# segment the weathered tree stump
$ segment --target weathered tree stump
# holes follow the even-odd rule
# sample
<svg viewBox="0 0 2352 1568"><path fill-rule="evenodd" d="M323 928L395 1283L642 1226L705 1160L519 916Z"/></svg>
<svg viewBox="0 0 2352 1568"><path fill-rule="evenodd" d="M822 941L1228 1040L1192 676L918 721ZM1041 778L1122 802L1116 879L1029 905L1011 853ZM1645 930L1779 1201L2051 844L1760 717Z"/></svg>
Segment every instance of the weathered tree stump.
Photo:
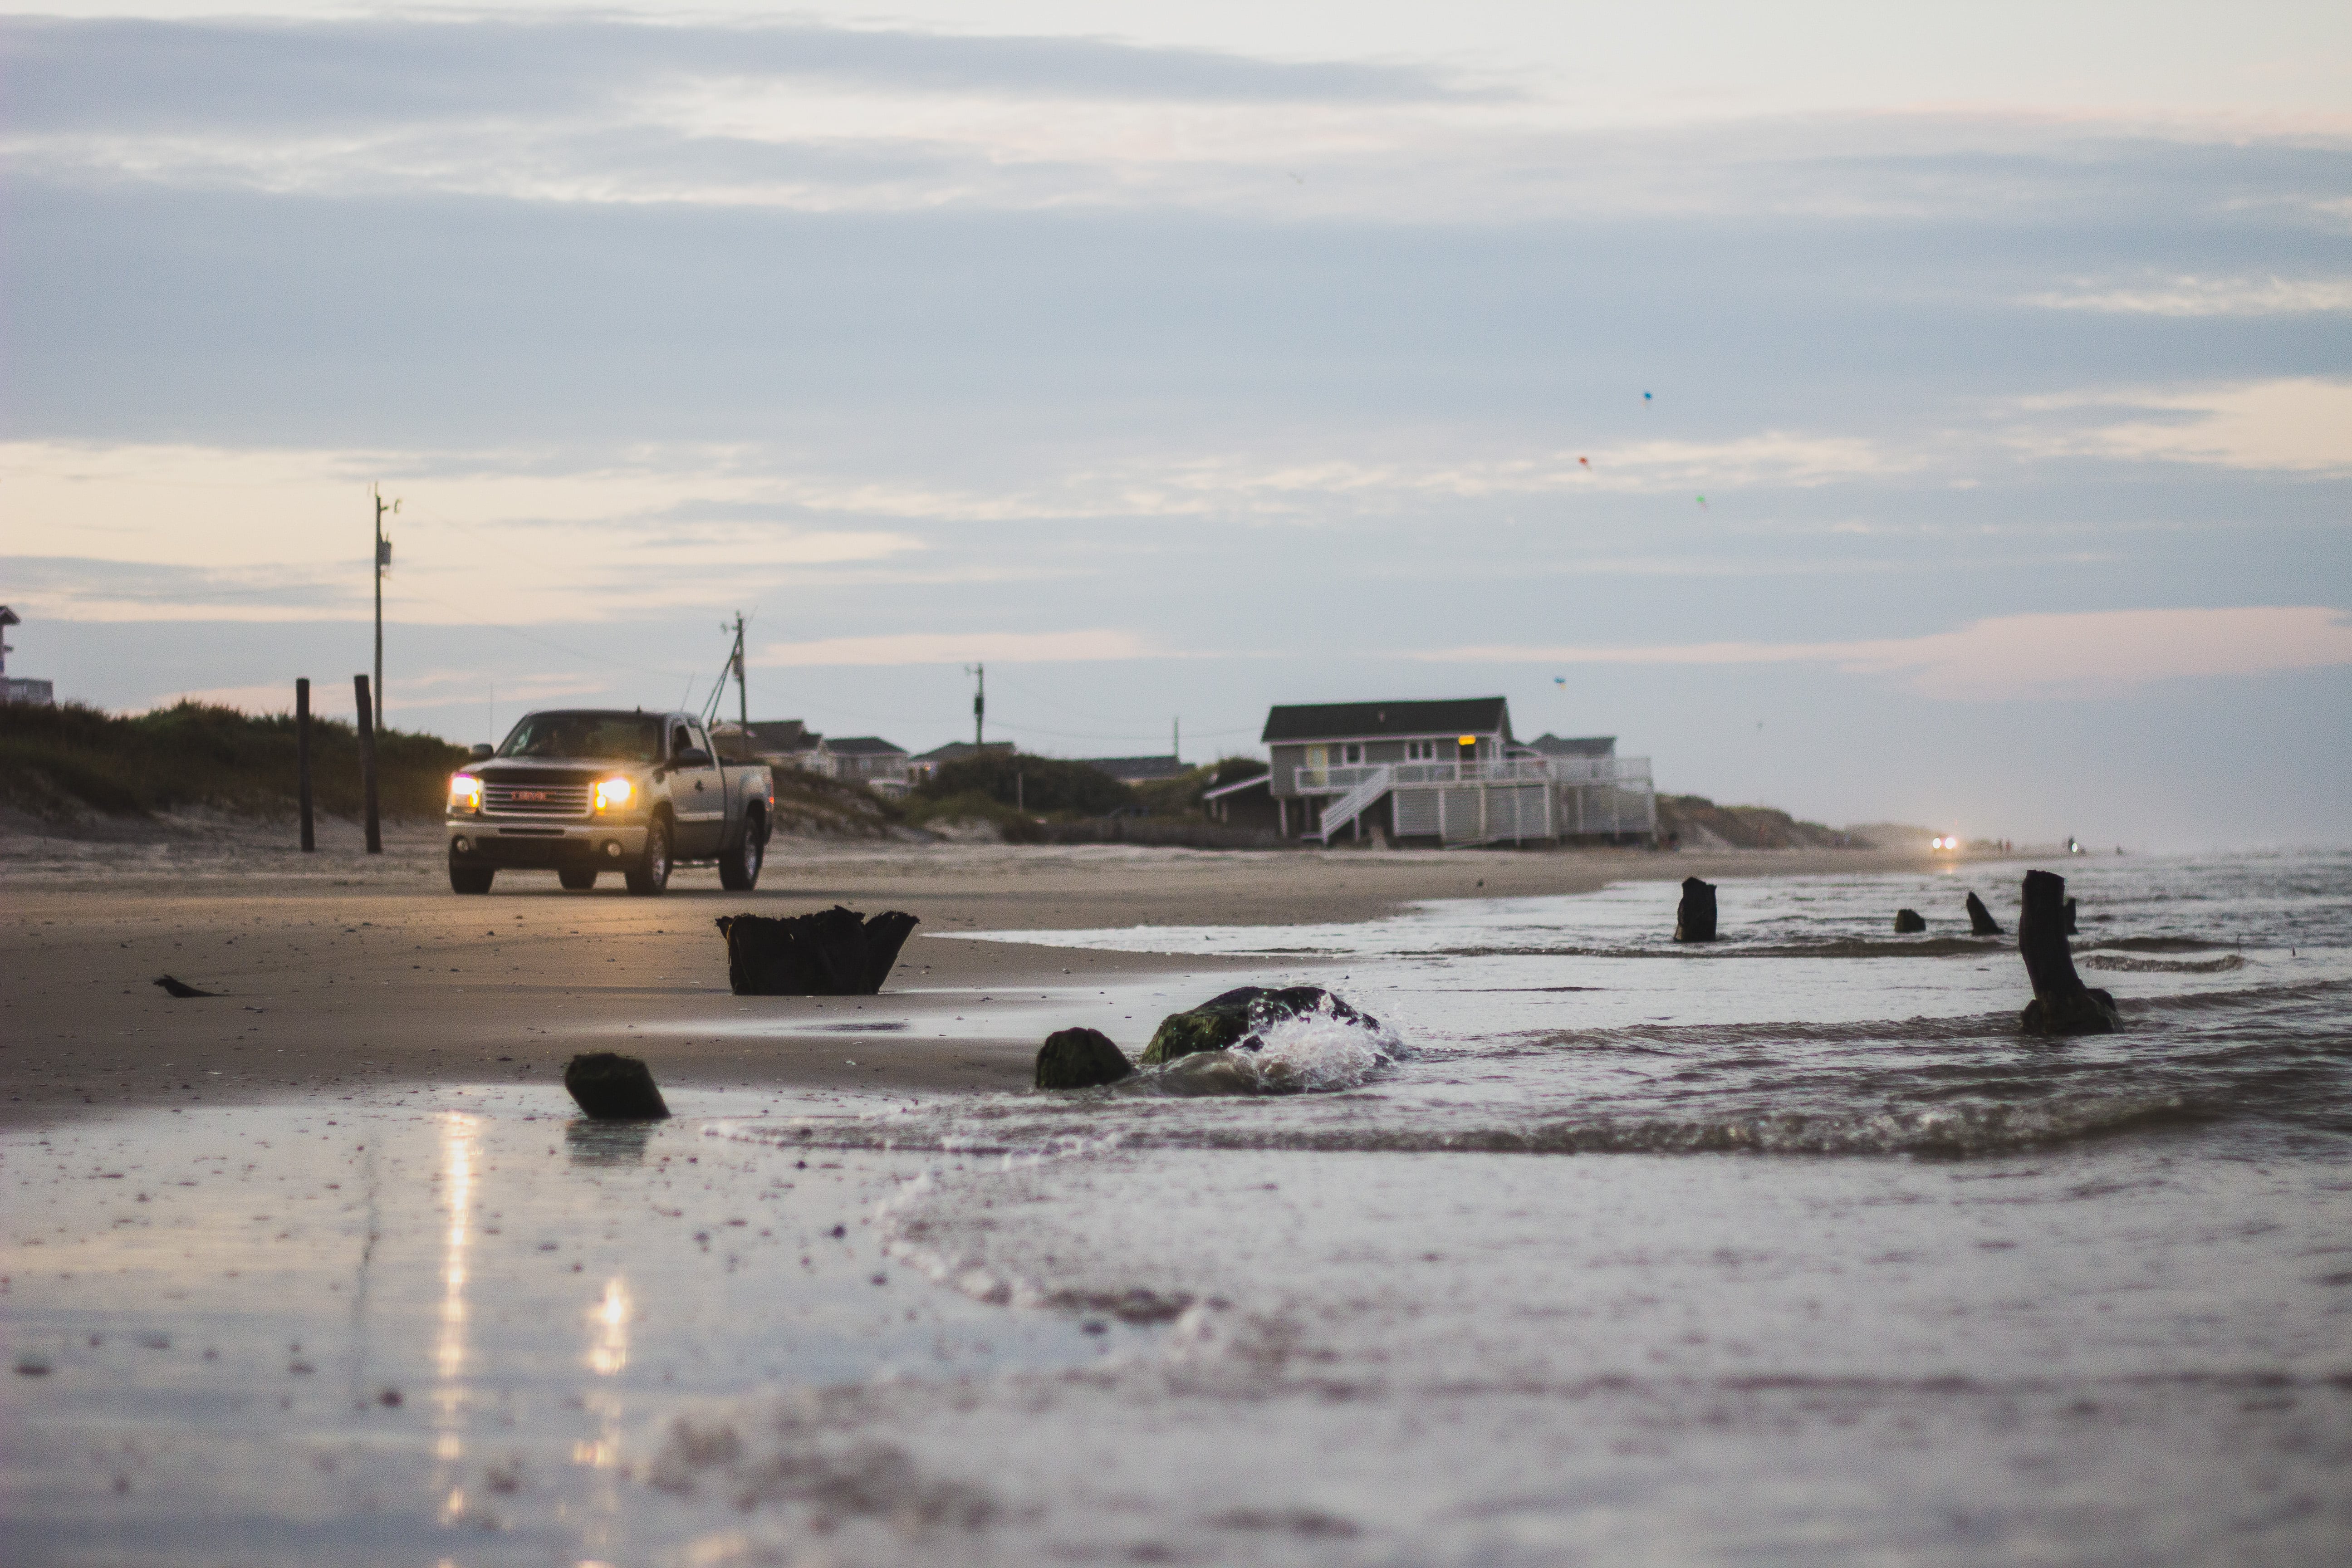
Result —
<svg viewBox="0 0 2352 1568"><path fill-rule="evenodd" d="M1378 1023L1322 987L1304 985L1280 988L1244 986L1224 993L1198 1006L1164 1017L1141 1058L1143 1065L1160 1065L1196 1053L1227 1049L1255 1050L1263 1048L1262 1030L1276 1022L1317 1012L1376 1027Z"/></svg>
<svg viewBox="0 0 2352 1568"><path fill-rule="evenodd" d="M2064 934L2070 937L2078 933L2076 900L2070 895L2064 900L2063 909L2063 927Z"/></svg>
<svg viewBox="0 0 2352 1568"><path fill-rule="evenodd" d="M1915 934L1924 932L1927 927L1924 918L1916 910L1907 908L1898 909L1894 920L1894 930L1898 934Z"/></svg>
<svg viewBox="0 0 2352 1568"><path fill-rule="evenodd" d="M1693 876L1684 880L1678 907L1675 941L1684 942L1711 942L1717 939L1717 890L1715 886Z"/></svg>
<svg viewBox="0 0 2352 1568"><path fill-rule="evenodd" d="M2064 879L2054 874L2035 870L2024 874L2018 945L2035 994L2023 1011L2021 1026L2029 1033L2057 1035L2113 1032L2120 1020L2111 994L2085 986L2074 965L2067 936Z"/></svg>
<svg viewBox="0 0 2352 1568"><path fill-rule="evenodd" d="M730 987L738 995L866 995L879 992L918 919L897 910L864 917L838 905L830 910L792 917L741 915L718 918L716 923L727 942Z"/></svg>
<svg viewBox="0 0 2352 1568"><path fill-rule="evenodd" d="M1131 1075L1135 1070L1116 1044L1101 1032L1088 1027L1076 1027L1055 1032L1047 1037L1038 1054L1035 1065L1035 1088L1045 1089L1078 1089L1115 1083Z"/></svg>
<svg viewBox="0 0 2352 1568"><path fill-rule="evenodd" d="M577 1055L565 1066L564 1085L585 1116L596 1121L646 1121L666 1119L670 1114L647 1067L641 1060L614 1053L601 1052Z"/></svg>
<svg viewBox="0 0 2352 1568"><path fill-rule="evenodd" d="M1966 898L1966 908L1971 923L1971 934L1975 936L1999 936L2004 933L1976 893L1969 891Z"/></svg>

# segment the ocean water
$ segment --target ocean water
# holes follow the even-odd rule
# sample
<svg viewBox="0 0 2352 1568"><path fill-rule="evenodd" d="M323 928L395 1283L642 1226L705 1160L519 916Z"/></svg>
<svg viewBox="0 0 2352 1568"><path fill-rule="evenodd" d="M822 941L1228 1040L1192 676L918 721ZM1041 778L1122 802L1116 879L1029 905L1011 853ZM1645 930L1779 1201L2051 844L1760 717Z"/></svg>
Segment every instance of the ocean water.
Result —
<svg viewBox="0 0 2352 1568"><path fill-rule="evenodd" d="M2066 864L2083 909L2077 963L2122 1004L2120 1034L2053 1042L2016 1032L2027 986L2011 942L1967 937L1966 888L2012 925L2018 866L1931 876L1755 879L1721 884L1724 942L1675 948L1670 884L1554 899L1430 903L1363 925L994 933L992 940L1252 958L1250 973L1024 994L1016 1026L1097 1023L1134 1055L1161 1015L1245 979L1326 984L1378 1019L1284 1025L1255 1058L1150 1071L1107 1090L954 1097L685 1095L677 1123L617 1143L519 1086L111 1121L0 1140L11 1199L0 1324L21 1371L0 1390L8 1561L661 1563L2337 1563L2352 1558L2352 855ZM982 1026L952 992L878 996L831 1028L953 1037ZM1924 937L1891 934L1902 906L1928 917Z"/></svg>

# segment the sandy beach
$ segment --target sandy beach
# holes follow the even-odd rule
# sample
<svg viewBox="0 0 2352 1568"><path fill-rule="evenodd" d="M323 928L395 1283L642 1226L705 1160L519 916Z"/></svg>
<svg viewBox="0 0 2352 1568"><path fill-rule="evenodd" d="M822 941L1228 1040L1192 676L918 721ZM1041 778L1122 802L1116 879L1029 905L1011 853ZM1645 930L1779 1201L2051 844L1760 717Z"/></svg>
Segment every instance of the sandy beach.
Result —
<svg viewBox="0 0 2352 1568"><path fill-rule="evenodd" d="M2336 1563L2352 1531L2343 1146L2346 858L2077 862L2083 966L2120 996L2124 1033L2052 1045L2020 1038L2014 944L1968 936L1963 889L2011 909L2015 865L1931 866L1854 854L1275 854L785 842L750 899L691 873L656 900L518 877L486 899L448 892L434 834L404 829L373 858L338 823L313 858L234 824L142 845L7 839L0 1318L11 1373L0 1382L0 1558L65 1564L675 1568L1159 1562L1306 1565L1918 1562ZM1027 1091L1042 1035L1084 1022L1135 1055L1160 1016L1244 981L1326 983L1379 1019L1275 1025L1244 1079L1152 1068L1110 1090ZM868 998L734 997L713 916L838 903L923 920L884 994ZM647 1059L675 1114L656 1124L581 1121L558 1081L570 1054L607 1047ZM1702 954L1670 941L1676 879L1718 882L1726 939ZM163 973L223 994L175 1002L150 983ZM1930 931L1894 941L1895 907L1922 910Z"/></svg>
<svg viewBox="0 0 2352 1568"><path fill-rule="evenodd" d="M364 855L353 825L330 821L307 857L286 832L231 823L137 845L15 836L0 841L10 912L0 941L0 1025L14 1068L0 1125L117 1107L211 1103L391 1082L554 1081L575 1049L608 1048L618 1026L663 1082L717 1088L850 1086L926 1093L1021 1087L1042 1036L1029 1012L1000 1032L965 1027L951 1043L869 1037L849 1067L836 1035L806 1032L859 1010L854 1000L731 997L715 917L740 910L788 914L842 903L864 912L902 908L922 920L887 990L969 1025L1011 1007L1015 989L1201 974L1202 997L1262 963L940 939L957 931L1204 924L1269 925L1374 920L1414 900L1585 893L1612 883L1922 868L1925 858L1860 850L1667 854L1632 850L1270 853L778 840L755 895L725 894L710 870L682 871L663 898L632 899L616 884L567 894L548 873L507 874L486 899L450 893L437 829L394 826L380 857ZM174 1001L151 983L168 973L220 998ZM760 1019L758 1043L711 1032ZM1675 894L1660 887L1660 922L1671 927Z"/></svg>

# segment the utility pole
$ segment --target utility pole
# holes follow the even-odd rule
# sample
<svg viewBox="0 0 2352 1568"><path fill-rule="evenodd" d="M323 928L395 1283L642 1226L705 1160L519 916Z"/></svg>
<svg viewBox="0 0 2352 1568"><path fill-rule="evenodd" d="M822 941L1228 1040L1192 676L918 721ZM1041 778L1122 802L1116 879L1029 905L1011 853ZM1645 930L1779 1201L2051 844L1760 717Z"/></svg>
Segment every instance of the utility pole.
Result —
<svg viewBox="0 0 2352 1568"><path fill-rule="evenodd" d="M387 512L397 513L401 503L397 498L387 503L381 496L379 487L372 484L371 490L374 514L373 592L374 603L374 650L373 693L373 718L374 729L382 729L383 721L383 583L392 561L392 543L383 532L383 520Z"/></svg>
<svg viewBox="0 0 2352 1568"><path fill-rule="evenodd" d="M1171 719L1171 757L1181 769L1181 716Z"/></svg>
<svg viewBox="0 0 2352 1568"><path fill-rule="evenodd" d="M748 742L748 698L745 680L745 617L740 610L733 620L734 642L731 658L731 668L738 686L739 697L739 723Z"/></svg>
<svg viewBox="0 0 2352 1568"><path fill-rule="evenodd" d="M984 665L976 664L966 668L968 672L976 678L976 688L973 707L975 725L975 749L982 747L985 704L984 689Z"/></svg>

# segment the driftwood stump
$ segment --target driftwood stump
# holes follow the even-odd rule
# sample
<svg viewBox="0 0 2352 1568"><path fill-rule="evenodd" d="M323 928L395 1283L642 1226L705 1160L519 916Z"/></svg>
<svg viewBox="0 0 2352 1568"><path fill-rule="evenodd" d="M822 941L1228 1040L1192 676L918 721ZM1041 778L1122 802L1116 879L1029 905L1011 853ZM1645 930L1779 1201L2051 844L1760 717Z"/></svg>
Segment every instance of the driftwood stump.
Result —
<svg viewBox="0 0 2352 1568"><path fill-rule="evenodd" d="M1969 918L1972 936L1999 936L2004 933L1976 893L1969 891L1966 898L1966 909Z"/></svg>
<svg viewBox="0 0 2352 1568"><path fill-rule="evenodd" d="M727 942L730 987L735 994L787 995L862 995L877 994L891 971L906 939L919 921L915 916L893 910L864 918L843 906L817 913L784 918L748 915L720 917L715 921Z"/></svg>
<svg viewBox="0 0 2352 1568"><path fill-rule="evenodd" d="M1076 1027L1055 1032L1047 1037L1036 1058L1034 1083L1036 1088L1053 1089L1087 1088L1117 1082L1132 1075L1135 1070L1118 1046L1100 1031L1087 1027Z"/></svg>
<svg viewBox="0 0 2352 1568"><path fill-rule="evenodd" d="M1894 921L1894 930L1898 934L1914 934L1925 932L1927 923L1916 910L1907 908L1898 909Z"/></svg>
<svg viewBox="0 0 2352 1568"><path fill-rule="evenodd" d="M1682 896L1678 905L1675 940L1683 942L1712 942L1717 939L1717 890L1715 886L1693 876L1682 882Z"/></svg>
<svg viewBox="0 0 2352 1568"><path fill-rule="evenodd" d="M2059 1035L2113 1032L2120 1020L2111 994L2086 986L2080 978L2071 956L2066 918L2071 901L2064 897L2064 879L2054 874L2035 870L2024 874L2018 945L2035 994L2023 1011L2021 1025L2029 1034Z"/></svg>
<svg viewBox="0 0 2352 1568"><path fill-rule="evenodd" d="M564 1085L586 1117L599 1121L646 1121L665 1119L670 1115L647 1067L639 1059L614 1053L603 1052L577 1055L565 1066Z"/></svg>

